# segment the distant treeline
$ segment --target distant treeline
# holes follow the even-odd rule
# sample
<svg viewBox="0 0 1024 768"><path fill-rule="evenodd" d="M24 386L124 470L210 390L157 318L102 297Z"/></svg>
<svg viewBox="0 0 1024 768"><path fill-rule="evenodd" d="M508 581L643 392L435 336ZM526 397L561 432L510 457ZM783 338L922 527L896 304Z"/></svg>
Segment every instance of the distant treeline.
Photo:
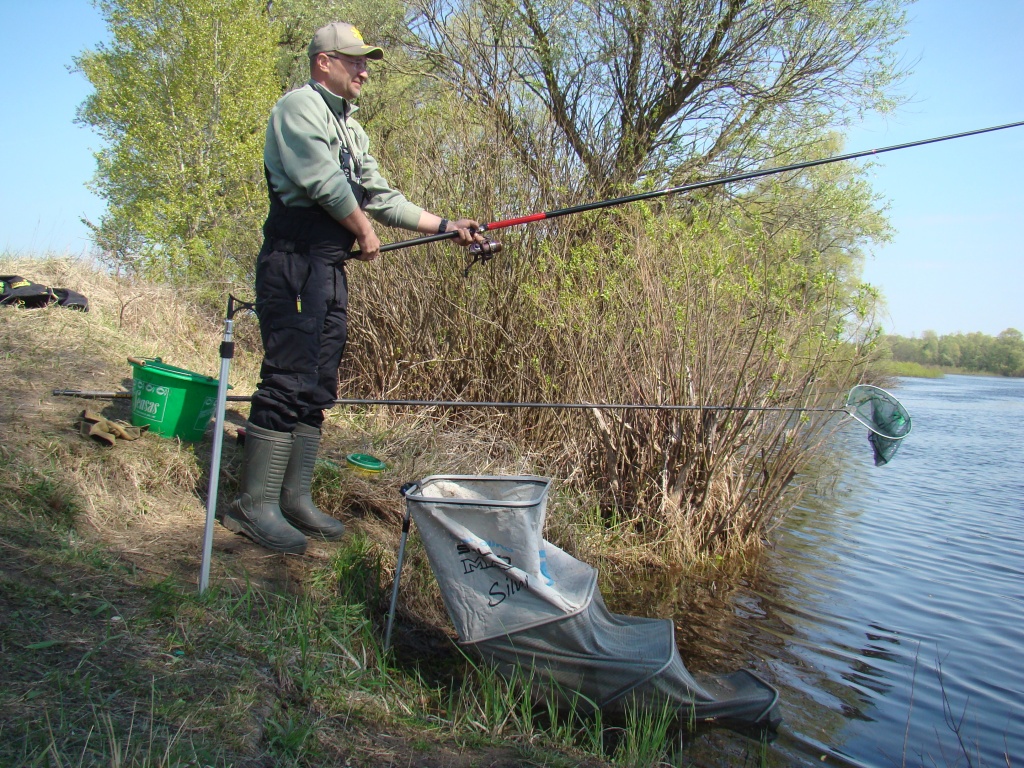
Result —
<svg viewBox="0 0 1024 768"><path fill-rule="evenodd" d="M896 335L885 336L885 341L895 362L912 363L928 367L937 367L975 373L987 373L1006 376L1024 377L1024 334L1014 328L1009 328L994 337L979 332L964 334L960 333L940 336L933 331L925 331L921 338L908 338Z"/></svg>

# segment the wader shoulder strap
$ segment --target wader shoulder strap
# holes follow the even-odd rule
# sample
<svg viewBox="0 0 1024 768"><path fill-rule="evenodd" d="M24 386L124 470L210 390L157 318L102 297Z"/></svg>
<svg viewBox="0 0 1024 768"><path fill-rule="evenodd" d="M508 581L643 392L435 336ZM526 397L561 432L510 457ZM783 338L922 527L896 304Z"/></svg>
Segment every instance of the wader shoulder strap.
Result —
<svg viewBox="0 0 1024 768"><path fill-rule="evenodd" d="M350 139L350 132L332 108L325 94L318 88L313 89L321 96L339 131L342 147L339 163L349 183L360 209L364 209L369 199L367 189L357 181L361 165L357 164L355 153L349 145Z"/></svg>

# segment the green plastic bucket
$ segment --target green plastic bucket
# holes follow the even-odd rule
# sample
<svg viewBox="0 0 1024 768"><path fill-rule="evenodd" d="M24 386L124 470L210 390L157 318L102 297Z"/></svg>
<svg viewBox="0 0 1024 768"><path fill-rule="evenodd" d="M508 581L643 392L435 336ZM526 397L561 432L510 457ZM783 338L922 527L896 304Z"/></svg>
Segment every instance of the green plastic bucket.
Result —
<svg viewBox="0 0 1024 768"><path fill-rule="evenodd" d="M217 379L163 363L160 358L128 358L133 367L132 407L131 424L137 426L149 425L151 431L168 438L177 437L185 441L200 441L216 409L218 386Z"/></svg>

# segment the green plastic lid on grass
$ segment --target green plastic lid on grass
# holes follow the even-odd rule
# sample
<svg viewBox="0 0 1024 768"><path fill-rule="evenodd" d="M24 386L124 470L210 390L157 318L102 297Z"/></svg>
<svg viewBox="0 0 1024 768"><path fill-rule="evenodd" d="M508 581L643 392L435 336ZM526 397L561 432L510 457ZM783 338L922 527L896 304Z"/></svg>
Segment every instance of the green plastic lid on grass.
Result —
<svg viewBox="0 0 1024 768"><path fill-rule="evenodd" d="M387 468L387 464L372 455L360 453L351 453L346 458L348 464L353 467L368 472L381 472Z"/></svg>

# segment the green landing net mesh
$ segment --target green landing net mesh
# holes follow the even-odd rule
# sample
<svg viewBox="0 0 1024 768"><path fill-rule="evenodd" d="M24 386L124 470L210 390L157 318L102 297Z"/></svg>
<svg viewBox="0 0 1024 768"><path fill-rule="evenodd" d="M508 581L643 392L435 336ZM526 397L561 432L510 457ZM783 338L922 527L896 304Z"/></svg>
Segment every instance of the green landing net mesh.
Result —
<svg viewBox="0 0 1024 768"><path fill-rule="evenodd" d="M846 410L855 419L869 429L869 440L873 449L875 466L881 466L890 461L898 449L902 441L911 431L912 424L910 415L898 400L884 389L870 385L856 385L850 392L847 399Z"/></svg>

